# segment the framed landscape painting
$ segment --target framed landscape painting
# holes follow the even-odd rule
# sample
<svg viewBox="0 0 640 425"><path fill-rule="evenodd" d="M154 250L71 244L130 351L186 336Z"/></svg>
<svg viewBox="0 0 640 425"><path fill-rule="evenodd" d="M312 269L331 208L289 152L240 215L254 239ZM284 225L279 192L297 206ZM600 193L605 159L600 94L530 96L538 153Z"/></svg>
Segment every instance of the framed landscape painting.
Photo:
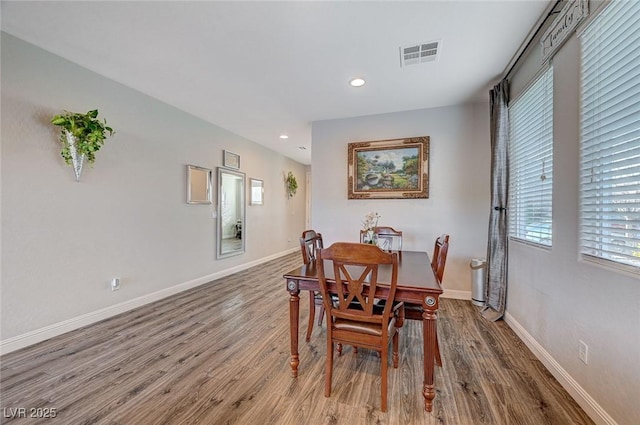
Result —
<svg viewBox="0 0 640 425"><path fill-rule="evenodd" d="M405 199L428 198L429 170L429 136L411 138L363 142L348 143L348 199Z"/></svg>

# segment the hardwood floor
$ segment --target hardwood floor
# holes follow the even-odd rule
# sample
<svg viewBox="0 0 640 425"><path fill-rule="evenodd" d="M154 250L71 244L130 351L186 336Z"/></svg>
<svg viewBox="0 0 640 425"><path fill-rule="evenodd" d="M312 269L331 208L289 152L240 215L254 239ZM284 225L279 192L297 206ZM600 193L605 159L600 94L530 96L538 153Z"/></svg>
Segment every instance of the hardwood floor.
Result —
<svg viewBox="0 0 640 425"><path fill-rule="evenodd" d="M468 301L442 299L438 325L443 368L436 367L436 397L432 414L423 410L421 389L422 355L420 323L408 320L400 333L400 368L389 368L389 412L380 412L380 359L372 352L362 349L355 356L349 346L335 361L331 398L324 398L325 328L316 326L310 343L301 342L299 378L291 378L289 360L288 296L282 275L301 263L299 252L276 260L2 357L0 362L2 424L330 424L452 424L523 424L589 424L593 423L504 322L486 322ZM303 294L301 305L301 332L305 332L308 313L307 293ZM30 409L55 409L55 418L28 418L31 413L42 414L48 411Z"/></svg>

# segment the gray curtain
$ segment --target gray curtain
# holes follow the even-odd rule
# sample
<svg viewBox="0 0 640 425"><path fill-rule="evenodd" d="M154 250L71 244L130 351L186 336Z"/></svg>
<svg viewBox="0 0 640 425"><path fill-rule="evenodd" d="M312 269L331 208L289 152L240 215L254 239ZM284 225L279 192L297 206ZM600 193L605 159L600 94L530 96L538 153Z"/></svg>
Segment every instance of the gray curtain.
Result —
<svg viewBox="0 0 640 425"><path fill-rule="evenodd" d="M508 105L509 87L505 78L490 91L490 127L491 149L491 206L488 231L487 262L487 269L485 287L485 298L486 304L482 313L485 318L494 321L500 319L504 314L506 301L507 281L507 267L508 245L507 208L509 180L508 169L508 148L509 128Z"/></svg>

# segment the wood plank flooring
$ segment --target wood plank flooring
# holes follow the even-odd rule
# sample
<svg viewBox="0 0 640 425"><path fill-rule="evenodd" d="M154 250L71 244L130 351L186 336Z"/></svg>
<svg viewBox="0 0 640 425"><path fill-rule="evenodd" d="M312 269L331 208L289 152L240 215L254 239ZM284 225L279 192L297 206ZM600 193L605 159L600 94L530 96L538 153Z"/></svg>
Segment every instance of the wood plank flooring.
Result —
<svg viewBox="0 0 640 425"><path fill-rule="evenodd" d="M270 262L7 355L0 358L1 424L322 424L412 424L451 424L560 425L593 423L504 322L486 322L468 301L442 299L438 325L443 368L436 367L436 396L433 413L424 412L421 393L422 361L421 326L409 320L401 330L400 368L389 368L389 411L380 412L380 359L372 352L362 349L355 356L349 347L335 360L332 397L324 398L325 327L315 327L311 343L304 342L308 312L308 293L301 294L300 374L297 380L291 377L289 363L288 297L282 275L301 263L298 252ZM29 418L30 413L43 413L55 408L55 418Z"/></svg>

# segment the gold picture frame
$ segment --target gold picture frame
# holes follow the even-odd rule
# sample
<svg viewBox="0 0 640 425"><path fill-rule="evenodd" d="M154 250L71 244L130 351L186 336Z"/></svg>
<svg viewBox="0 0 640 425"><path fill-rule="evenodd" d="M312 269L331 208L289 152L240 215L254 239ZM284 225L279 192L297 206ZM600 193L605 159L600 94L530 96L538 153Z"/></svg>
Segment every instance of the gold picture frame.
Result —
<svg viewBox="0 0 640 425"><path fill-rule="evenodd" d="M348 199L413 199L429 197L429 136L410 138L348 143Z"/></svg>

